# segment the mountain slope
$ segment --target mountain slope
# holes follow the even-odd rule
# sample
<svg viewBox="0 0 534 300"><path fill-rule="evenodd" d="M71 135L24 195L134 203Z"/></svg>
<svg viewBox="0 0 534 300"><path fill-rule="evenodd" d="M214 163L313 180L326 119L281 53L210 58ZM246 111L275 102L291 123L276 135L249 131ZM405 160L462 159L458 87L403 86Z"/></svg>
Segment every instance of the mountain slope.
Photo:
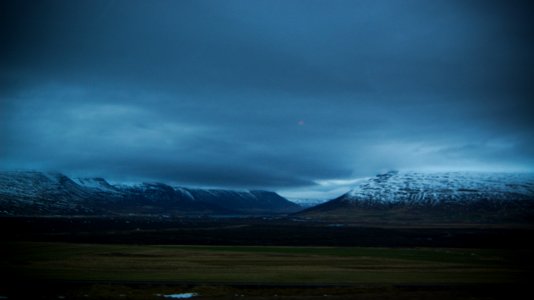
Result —
<svg viewBox="0 0 534 300"><path fill-rule="evenodd" d="M177 214L181 215L194 214L271 214L286 213L298 211L300 207L273 192L263 191L243 191L192 189L180 187L174 187L161 183L144 183L132 186L120 185L112 185L102 178L80 178L73 180L61 173L27 172L0 172L0 214L9 215L39 215L104 214Z"/></svg>
<svg viewBox="0 0 534 300"><path fill-rule="evenodd" d="M499 173L459 172L425 173L406 172L392 172L381 174L362 183L347 193L335 199L303 211L297 215L303 216L328 219L341 219L366 222L388 221L412 221L423 220L429 222L439 222L456 221L475 222L528 221L534 214L534 174Z"/></svg>
<svg viewBox="0 0 534 300"><path fill-rule="evenodd" d="M19 214L51 214L68 212L78 214L95 213L99 211L85 205L84 202L97 197L90 191L77 184L65 175L58 173L28 172L0 172L0 213Z"/></svg>

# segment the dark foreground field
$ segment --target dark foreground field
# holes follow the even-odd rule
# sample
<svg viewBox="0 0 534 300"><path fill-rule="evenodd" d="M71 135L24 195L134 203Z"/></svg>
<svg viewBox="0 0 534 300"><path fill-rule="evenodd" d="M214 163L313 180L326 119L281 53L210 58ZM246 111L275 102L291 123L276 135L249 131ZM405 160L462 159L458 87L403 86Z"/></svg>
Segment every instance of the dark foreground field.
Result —
<svg viewBox="0 0 534 300"><path fill-rule="evenodd" d="M435 247L458 248L508 248L515 249L529 247L530 237L534 236L534 226L527 224L471 224L450 223L423 225L406 223L385 226L381 223L368 224L352 223L337 223L291 218L215 218L211 217L183 218L138 217L56 217L0 218L0 233L4 240L19 241L65 242L111 244L158 244L181 245L221 245L286 246L351 246L374 247Z"/></svg>
<svg viewBox="0 0 534 300"><path fill-rule="evenodd" d="M528 244L532 231L528 228L484 226L480 225L421 228L408 226L403 228L379 228L285 220L245 219L209 219L155 220L148 218L115 219L85 218L1 219L3 239L0 268L7 275L0 285L0 297L34 299L163 299L163 294L196 293L195 298L260 299L272 298L291 299L510 299L528 293L533 264L532 251Z"/></svg>

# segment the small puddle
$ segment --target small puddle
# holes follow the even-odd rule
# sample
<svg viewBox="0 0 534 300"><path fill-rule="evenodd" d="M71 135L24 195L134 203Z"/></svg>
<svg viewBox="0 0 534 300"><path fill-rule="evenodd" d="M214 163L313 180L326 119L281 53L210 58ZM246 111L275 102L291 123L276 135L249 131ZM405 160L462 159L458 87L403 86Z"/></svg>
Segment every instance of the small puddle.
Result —
<svg viewBox="0 0 534 300"><path fill-rule="evenodd" d="M164 298L179 299L184 299L191 298L199 295L197 294L199 293L180 293L176 294L173 294L163 295Z"/></svg>

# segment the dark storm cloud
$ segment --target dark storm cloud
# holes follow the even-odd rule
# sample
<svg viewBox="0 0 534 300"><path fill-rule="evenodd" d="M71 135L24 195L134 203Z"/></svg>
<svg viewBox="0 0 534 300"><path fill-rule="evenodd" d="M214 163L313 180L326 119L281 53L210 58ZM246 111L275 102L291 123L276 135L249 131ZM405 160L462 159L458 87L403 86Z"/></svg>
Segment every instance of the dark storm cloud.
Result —
<svg viewBox="0 0 534 300"><path fill-rule="evenodd" d="M532 5L523 1L291 1L5 1L0 4L0 127L0 161L5 168L55 169L72 174L107 176L116 180L161 180L174 183L207 186L286 188L297 187L367 175L393 168L423 169L428 168L515 169L532 170L534 166L533 72Z"/></svg>

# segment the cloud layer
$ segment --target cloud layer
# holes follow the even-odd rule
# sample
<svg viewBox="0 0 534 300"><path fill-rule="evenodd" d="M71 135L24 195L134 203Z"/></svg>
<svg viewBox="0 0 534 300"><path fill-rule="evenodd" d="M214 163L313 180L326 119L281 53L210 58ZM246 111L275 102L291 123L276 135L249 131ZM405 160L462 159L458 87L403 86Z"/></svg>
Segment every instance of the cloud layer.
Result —
<svg viewBox="0 0 534 300"><path fill-rule="evenodd" d="M534 84L532 5L524 1L266 1L15 1L0 3L0 167L11 169L51 169L82 176L101 175L117 180L160 180L176 184L241 188L262 188L289 191L334 189L332 184L390 169L435 169L534 170Z"/></svg>

